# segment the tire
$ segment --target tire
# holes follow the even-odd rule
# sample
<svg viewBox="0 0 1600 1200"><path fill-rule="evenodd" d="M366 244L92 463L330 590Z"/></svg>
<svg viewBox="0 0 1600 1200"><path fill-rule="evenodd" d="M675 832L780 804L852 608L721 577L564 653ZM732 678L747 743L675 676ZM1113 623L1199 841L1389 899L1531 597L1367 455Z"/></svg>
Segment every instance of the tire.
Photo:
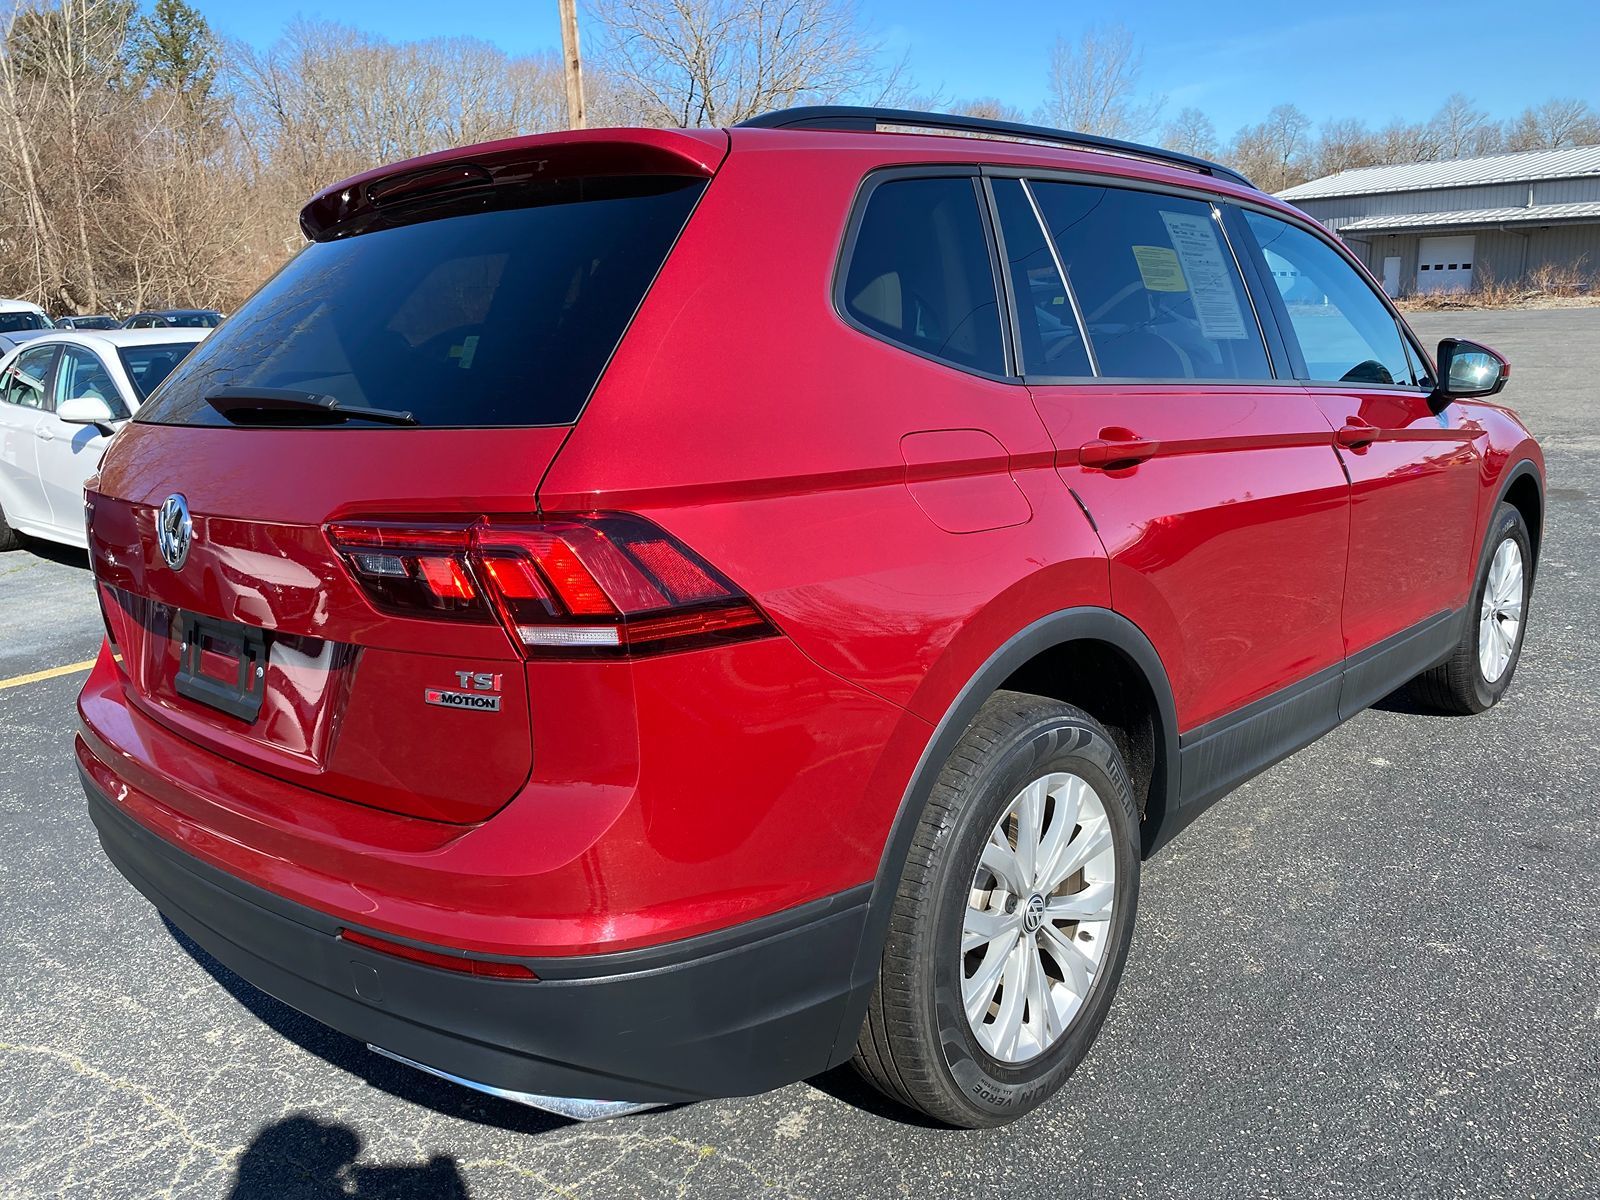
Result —
<svg viewBox="0 0 1600 1200"><path fill-rule="evenodd" d="M9 526L5 519L3 509L0 509L0 552L15 550L22 548L22 542L19 534Z"/></svg>
<svg viewBox="0 0 1600 1200"><path fill-rule="evenodd" d="M1139 884L1139 821L1125 764L1106 730L1084 711L1052 700L1002 690L987 701L946 761L918 825L894 904L878 979L853 1061L858 1071L883 1094L944 1124L969 1128L1001 1126L1031 1111L1058 1090L1086 1055L1108 1012L1131 941ZM1028 870L1016 847L1031 794L1038 802L1041 853L1028 891L1001 878ZM1085 857L1087 862L1053 885L1043 860L1051 855L1059 868ZM1082 923L1038 911L1041 902L1093 916ZM1007 1008L1007 993L1038 997ZM1016 951L1004 950L1014 922ZM1059 821L1066 840L1052 842ZM980 1015L969 1020L966 997Z"/></svg>
<svg viewBox="0 0 1600 1200"><path fill-rule="evenodd" d="M1519 661L1526 629L1534 562L1528 530L1517 508L1502 502L1496 509L1460 640L1448 659L1417 677L1411 688L1414 697L1437 711L1464 715L1483 712L1497 703L1508 689ZM1484 641L1492 637L1490 626L1496 627L1505 654L1497 672L1493 668L1499 656L1486 655ZM1505 560L1514 560L1516 571L1514 586L1506 588L1507 577L1498 567ZM1508 619L1514 611L1514 626Z"/></svg>

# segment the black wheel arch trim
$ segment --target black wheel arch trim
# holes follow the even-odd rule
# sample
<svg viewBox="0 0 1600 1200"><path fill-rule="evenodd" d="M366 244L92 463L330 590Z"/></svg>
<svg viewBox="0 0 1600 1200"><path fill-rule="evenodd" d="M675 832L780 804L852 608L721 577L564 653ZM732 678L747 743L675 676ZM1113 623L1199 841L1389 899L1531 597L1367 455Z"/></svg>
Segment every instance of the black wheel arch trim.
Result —
<svg viewBox="0 0 1600 1200"><path fill-rule="evenodd" d="M968 680L939 721L916 766L892 824L872 887L861 941L850 973L852 994L833 1049L832 1061L839 1065L850 1059L876 981L891 912L916 829L944 762L985 701L1021 667L1042 652L1079 640L1107 643L1127 656L1145 677L1157 705L1159 724L1151 781L1150 818L1176 811L1178 803L1179 743L1174 699L1166 671L1152 643L1134 623L1109 609L1087 606L1061 610L1038 619L1005 641Z"/></svg>
<svg viewBox="0 0 1600 1200"><path fill-rule="evenodd" d="M1479 557L1473 565L1473 581L1475 586L1478 570L1488 549L1489 541L1493 534L1494 513L1502 503L1508 503L1509 492L1519 479L1529 476L1533 479L1539 502L1539 528L1528 528L1534 551L1534 560L1529 567L1530 591L1537 578L1538 557L1544 542L1543 534L1547 509L1544 475L1531 459L1523 458L1503 473L1494 502L1485 517Z"/></svg>

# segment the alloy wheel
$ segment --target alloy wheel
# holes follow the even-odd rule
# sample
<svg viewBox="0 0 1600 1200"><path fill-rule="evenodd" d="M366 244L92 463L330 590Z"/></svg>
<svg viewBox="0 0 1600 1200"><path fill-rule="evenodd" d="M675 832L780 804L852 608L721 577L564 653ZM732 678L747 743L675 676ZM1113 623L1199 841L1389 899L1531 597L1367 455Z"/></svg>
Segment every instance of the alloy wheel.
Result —
<svg viewBox="0 0 1600 1200"><path fill-rule="evenodd" d="M1517 644L1523 613L1524 566L1520 547L1514 539L1508 538L1501 542L1491 563L1481 602L1478 638L1479 664L1484 679L1491 684L1497 681L1505 671Z"/></svg>
<svg viewBox="0 0 1600 1200"><path fill-rule="evenodd" d="M1032 781L1015 796L989 835L972 882L961 935L962 997L969 1024L982 1047L998 1061L1019 1065L1048 1051L1065 1033L1086 1001L1105 953L1113 908L1116 868L1112 827L1100 796L1087 781L1071 773L1055 772Z"/></svg>

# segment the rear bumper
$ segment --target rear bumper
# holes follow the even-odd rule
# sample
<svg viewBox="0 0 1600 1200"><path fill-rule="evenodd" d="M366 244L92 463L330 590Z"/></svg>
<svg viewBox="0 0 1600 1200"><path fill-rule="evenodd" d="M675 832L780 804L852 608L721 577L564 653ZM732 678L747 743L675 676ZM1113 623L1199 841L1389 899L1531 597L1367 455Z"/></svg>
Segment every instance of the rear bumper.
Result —
<svg viewBox="0 0 1600 1200"><path fill-rule="evenodd" d="M342 941L335 934L350 923L258 888L193 857L145 828L116 805L80 766L91 816L108 857L123 875L177 926L230 970L292 1007L352 1037L450 1074L499 1088L559 1096L650 1102L672 1102L760 1092L829 1068L849 999L849 976L866 916L867 885L721 931L648 949L524 961L539 978L534 982L482 978L407 962Z"/></svg>

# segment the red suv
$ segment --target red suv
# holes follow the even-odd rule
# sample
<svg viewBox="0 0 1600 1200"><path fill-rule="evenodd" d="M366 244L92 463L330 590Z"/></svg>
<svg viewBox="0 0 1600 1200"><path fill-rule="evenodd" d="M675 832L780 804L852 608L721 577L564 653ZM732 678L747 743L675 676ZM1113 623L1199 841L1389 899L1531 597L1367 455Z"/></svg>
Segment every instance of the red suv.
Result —
<svg viewBox="0 0 1600 1200"><path fill-rule="evenodd" d="M1497 702L1516 667L1542 527L1542 455L1498 393L1509 367L1487 348L1447 339L1431 360L1371 278L1327 231L1223 167L1164 151L1044 129L897 111L827 108L779 112L724 131L598 130L499 141L377 169L321 192L302 211L308 245L188 359L113 443L87 496L90 544L109 640L82 694L76 755L102 844L116 866L193 940L250 982L372 1047L461 1082L568 1112L757 1092L852 1061L888 1095L952 1125L998 1125L1046 1099L1082 1059L1107 1013L1131 940L1141 861L1211 802L1409 680L1442 709L1477 712Z"/></svg>

